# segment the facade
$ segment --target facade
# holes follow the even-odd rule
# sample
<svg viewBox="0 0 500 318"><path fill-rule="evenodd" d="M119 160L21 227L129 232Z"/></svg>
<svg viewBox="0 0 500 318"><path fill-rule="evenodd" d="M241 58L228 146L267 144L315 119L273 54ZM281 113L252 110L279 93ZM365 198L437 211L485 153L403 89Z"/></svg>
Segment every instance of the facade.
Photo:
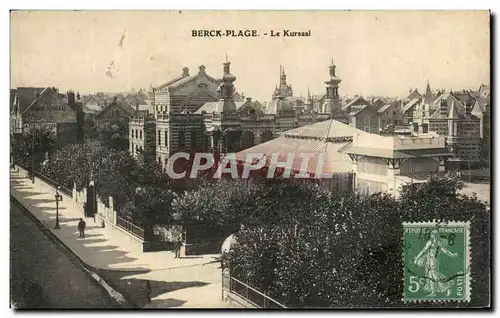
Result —
<svg viewBox="0 0 500 318"><path fill-rule="evenodd" d="M435 132L441 136L446 137L447 145L454 155L449 161L450 167L458 168L478 165L480 160L481 126L481 117L473 113L473 107L467 99L463 104L452 92L444 93L427 105L425 101L418 105L414 114L414 126L420 133Z"/></svg>
<svg viewBox="0 0 500 318"><path fill-rule="evenodd" d="M129 117L134 116L135 114L135 109L130 106L130 105L123 101L123 98L115 97L112 102L100 110L95 116L96 125L99 127L104 127L118 122L127 121Z"/></svg>
<svg viewBox="0 0 500 318"><path fill-rule="evenodd" d="M397 196L401 187L410 182L424 182L432 174L444 174L446 170L446 162L452 155L446 147L445 138L434 133L428 134L422 134L383 136L376 134L372 134L335 120L328 120L305 126L284 132L280 137L237 153L236 158L240 164L245 165L255 164L248 155L254 153L265 154L269 160L265 165L270 166L269 158L274 154L282 162L291 160L292 166L292 172L302 174L310 178L316 178L320 172L333 174L331 178L321 178L321 183L325 188L334 189L344 188L368 193L387 192ZM318 159L320 155L324 156L324 165L322 170L318 169ZM300 154L307 154L310 158L307 163L302 162ZM287 157L291 154L295 155L293 161Z"/></svg>
<svg viewBox="0 0 500 318"><path fill-rule="evenodd" d="M390 127L397 128L404 128L404 120L403 113L401 108L402 102L400 101L396 101L391 103L384 105L378 109L379 119L379 125L380 131L386 130Z"/></svg>
<svg viewBox="0 0 500 318"><path fill-rule="evenodd" d="M205 72L205 68L203 65L199 67L198 73L190 76L188 68L184 68L181 76L175 78L160 86L153 89L154 95L156 130L155 137L156 159L161 164L165 164L167 159L175 152L193 150L202 146L203 130L203 122L201 114L195 114L193 113L207 102L217 101L218 95L219 82Z"/></svg>
<svg viewBox="0 0 500 318"><path fill-rule="evenodd" d="M193 152L198 151L207 151L219 153L235 152L278 137L281 132L331 118L329 114L306 113L297 108L298 103L291 94L291 87L286 82L286 76L282 70L281 90L276 91L274 104L270 105L271 109L276 109L277 114L265 114L262 104L249 98L235 100L236 93L234 87L235 76L230 73L230 62L224 62L223 67L223 75L219 80L206 74L204 66L200 66L197 74L191 76L188 69L184 68L181 76L177 77L158 87L154 88L155 126L155 160L163 165L172 154L181 151ZM130 128L130 141L135 132ZM141 146L145 149L153 149L153 147Z"/></svg>
<svg viewBox="0 0 500 318"><path fill-rule="evenodd" d="M155 139L156 123L153 116L136 116L131 118L129 122L129 150L132 155L137 158L141 154L143 155L144 161L149 163L154 162L155 158L156 148L156 141Z"/></svg>
<svg viewBox="0 0 500 318"><path fill-rule="evenodd" d="M57 137L56 144L61 145L66 143L83 142L83 112L82 105L79 94L70 91L65 94L60 94L57 88L51 87L38 88L32 87L18 87L15 91L11 91L11 134L22 134L28 132L30 129L43 126L53 130Z"/></svg>
<svg viewBox="0 0 500 318"><path fill-rule="evenodd" d="M349 125L350 125L366 132L371 133L380 133L379 126L379 115L377 111L373 106L369 105L357 105L355 106L350 106L349 121Z"/></svg>
<svg viewBox="0 0 500 318"><path fill-rule="evenodd" d="M384 136L372 134L362 134L354 137L353 142L343 148L342 152L348 154L352 160L355 176L355 188L359 191L368 193L387 192L397 197L401 187L410 182L424 182L432 174L444 174L447 159L452 155L447 149L445 143L445 138L434 134L416 134L408 136Z"/></svg>

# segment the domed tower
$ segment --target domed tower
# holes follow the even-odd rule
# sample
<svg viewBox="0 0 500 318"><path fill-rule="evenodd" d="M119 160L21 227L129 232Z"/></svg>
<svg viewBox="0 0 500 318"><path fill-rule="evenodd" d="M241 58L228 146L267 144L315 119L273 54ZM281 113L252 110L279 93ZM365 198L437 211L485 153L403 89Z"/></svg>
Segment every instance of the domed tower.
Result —
<svg viewBox="0 0 500 318"><path fill-rule="evenodd" d="M329 71L330 79L325 82L326 86L326 98L322 108L322 113L328 113L332 115L332 116L336 114L341 110L341 106L339 98L339 84L341 83L341 79L336 76L336 65L334 64L332 59L331 65L329 67Z"/></svg>
<svg viewBox="0 0 500 318"><path fill-rule="evenodd" d="M231 62L227 61L223 63L223 75L220 81L221 83L218 89L219 95L219 101L217 109L217 112L236 112L236 106L233 99L234 93L234 82L236 79L236 77L230 73L230 63Z"/></svg>

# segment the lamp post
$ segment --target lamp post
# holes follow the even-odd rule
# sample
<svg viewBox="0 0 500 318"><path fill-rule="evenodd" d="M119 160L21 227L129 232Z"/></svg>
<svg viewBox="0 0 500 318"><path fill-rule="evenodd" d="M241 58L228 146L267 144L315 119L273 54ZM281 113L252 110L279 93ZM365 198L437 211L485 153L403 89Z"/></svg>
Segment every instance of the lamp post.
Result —
<svg viewBox="0 0 500 318"><path fill-rule="evenodd" d="M59 192L60 187L58 185L57 187L55 196L56 204L56 220L55 229L60 229L59 220L59 215L58 211L59 205L59 201L62 201L62 197L60 193Z"/></svg>
<svg viewBox="0 0 500 318"><path fill-rule="evenodd" d="M35 136L33 132L32 137L32 182L34 185L35 181Z"/></svg>

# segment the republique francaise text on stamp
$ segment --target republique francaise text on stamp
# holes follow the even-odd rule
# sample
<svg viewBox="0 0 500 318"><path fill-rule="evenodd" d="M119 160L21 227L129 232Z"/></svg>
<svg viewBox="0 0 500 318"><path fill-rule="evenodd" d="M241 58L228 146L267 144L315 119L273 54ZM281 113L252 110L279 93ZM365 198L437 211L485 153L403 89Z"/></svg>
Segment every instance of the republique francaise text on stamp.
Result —
<svg viewBox="0 0 500 318"><path fill-rule="evenodd" d="M418 223L403 223L403 238L404 248L403 252L404 262L404 302L421 301L470 301L470 241L470 222L420 222Z"/></svg>

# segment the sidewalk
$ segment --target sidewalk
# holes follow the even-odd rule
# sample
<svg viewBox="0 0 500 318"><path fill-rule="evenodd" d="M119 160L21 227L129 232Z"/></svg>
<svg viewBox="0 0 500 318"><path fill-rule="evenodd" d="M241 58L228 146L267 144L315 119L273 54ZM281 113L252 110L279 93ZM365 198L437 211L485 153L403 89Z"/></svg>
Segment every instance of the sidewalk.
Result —
<svg viewBox="0 0 500 318"><path fill-rule="evenodd" d="M143 253L141 244L131 238L126 234L108 225L104 228L89 218L85 219L87 226L85 238L78 238L77 222L83 217L83 209L69 198L64 196L63 201L59 202L59 213L60 229L54 230L56 214L55 197L55 190L47 184L37 180L35 184L25 177L26 173L21 169L17 172L10 169L11 184L11 194L38 219L48 227L60 240L89 265L98 269L98 274L115 286L128 299L127 294L132 297L145 298L142 288L146 280L150 280L152 288L152 303L146 305L144 300L137 302L146 307L206 307L218 308L226 306L221 299L221 271L217 262L213 263L215 255L194 256L175 259L172 251L166 251Z"/></svg>

